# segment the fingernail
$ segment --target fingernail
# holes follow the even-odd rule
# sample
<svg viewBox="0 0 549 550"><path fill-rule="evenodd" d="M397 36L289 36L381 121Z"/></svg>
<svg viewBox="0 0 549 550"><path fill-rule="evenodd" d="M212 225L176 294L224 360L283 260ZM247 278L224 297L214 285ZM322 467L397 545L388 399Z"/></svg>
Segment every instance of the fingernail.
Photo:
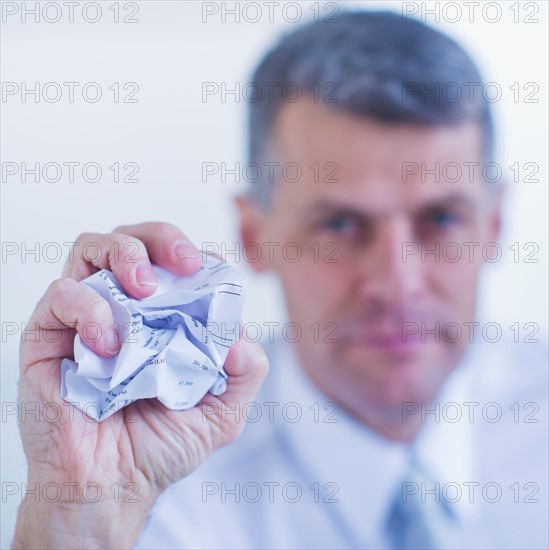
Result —
<svg viewBox="0 0 549 550"><path fill-rule="evenodd" d="M136 269L136 280L140 285L151 286L157 286L157 282L154 274L151 267L143 263L139 263Z"/></svg>
<svg viewBox="0 0 549 550"><path fill-rule="evenodd" d="M109 330L105 336L104 340L104 344L105 350L109 355L116 355L120 350L120 346L118 341L118 337L114 330Z"/></svg>
<svg viewBox="0 0 549 550"><path fill-rule="evenodd" d="M174 248L174 253L177 259L191 258L195 258L199 256L199 252L194 246L186 242L180 241L175 243Z"/></svg>

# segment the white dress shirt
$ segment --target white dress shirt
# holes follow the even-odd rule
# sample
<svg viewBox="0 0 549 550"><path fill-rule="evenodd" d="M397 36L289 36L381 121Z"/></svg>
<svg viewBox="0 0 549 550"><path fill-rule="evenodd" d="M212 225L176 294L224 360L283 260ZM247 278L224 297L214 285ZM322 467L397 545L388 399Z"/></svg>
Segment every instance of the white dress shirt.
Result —
<svg viewBox="0 0 549 550"><path fill-rule="evenodd" d="M450 534L455 548L548 548L548 392L546 347L541 344L485 343L471 345L460 365L453 371L438 401L438 413L425 414L425 423L412 448L377 435L322 394L299 367L292 344L281 342L265 346L271 362L270 373L253 405L242 404L240 412L246 411L250 420L240 440L218 451L191 475L172 486L161 496L137 544L137 548L391 548L387 527L391 507L404 489L403 483L411 456L428 473L431 481L408 498L436 499L435 491L450 508L456 525ZM415 485L406 485L406 491L413 492Z"/></svg>

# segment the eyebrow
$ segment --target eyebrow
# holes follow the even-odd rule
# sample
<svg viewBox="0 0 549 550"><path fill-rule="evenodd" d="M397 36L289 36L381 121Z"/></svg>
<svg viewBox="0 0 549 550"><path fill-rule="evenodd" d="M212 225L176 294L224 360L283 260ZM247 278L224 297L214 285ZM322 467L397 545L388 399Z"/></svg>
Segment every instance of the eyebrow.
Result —
<svg viewBox="0 0 549 550"><path fill-rule="evenodd" d="M477 204L467 195L460 193L454 193L448 196L433 200L422 205L418 210L421 211L435 208L455 206L465 208L473 212L477 210Z"/></svg>

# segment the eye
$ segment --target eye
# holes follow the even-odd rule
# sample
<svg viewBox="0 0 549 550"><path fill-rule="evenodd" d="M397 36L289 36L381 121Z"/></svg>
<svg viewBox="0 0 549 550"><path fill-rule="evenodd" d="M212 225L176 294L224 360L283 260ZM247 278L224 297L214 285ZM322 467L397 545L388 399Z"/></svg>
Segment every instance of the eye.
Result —
<svg viewBox="0 0 549 550"><path fill-rule="evenodd" d="M355 234L358 229L358 225L355 219L349 216L335 216L322 223L322 227L327 230L341 235L348 235Z"/></svg>
<svg viewBox="0 0 549 550"><path fill-rule="evenodd" d="M429 225L439 229L448 229L455 225L459 224L461 220L459 216L452 212L448 211L435 211L427 215L424 221Z"/></svg>
<svg viewBox="0 0 549 550"><path fill-rule="evenodd" d="M418 237L423 240L428 241L435 239L447 238L455 232L459 230L463 224L463 218L457 213L451 210L443 209L437 209L425 213L420 217L417 229Z"/></svg>

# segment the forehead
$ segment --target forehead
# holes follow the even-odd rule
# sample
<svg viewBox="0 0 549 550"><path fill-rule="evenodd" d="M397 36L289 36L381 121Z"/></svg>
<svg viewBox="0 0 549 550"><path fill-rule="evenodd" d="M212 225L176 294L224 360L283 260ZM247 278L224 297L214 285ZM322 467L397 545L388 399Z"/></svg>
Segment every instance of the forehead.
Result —
<svg viewBox="0 0 549 550"><path fill-rule="evenodd" d="M276 193L295 203L309 202L320 199L353 200L355 207L363 206L369 210L402 203L410 204L439 199L457 193L480 194L482 186L479 176L482 166L482 138L479 126L471 121L452 126L432 127L409 124L387 124L359 117L310 100L305 100L292 104L286 104L281 108L273 130L273 144L280 163L297 162L302 170L302 176L298 183L282 180Z"/></svg>

